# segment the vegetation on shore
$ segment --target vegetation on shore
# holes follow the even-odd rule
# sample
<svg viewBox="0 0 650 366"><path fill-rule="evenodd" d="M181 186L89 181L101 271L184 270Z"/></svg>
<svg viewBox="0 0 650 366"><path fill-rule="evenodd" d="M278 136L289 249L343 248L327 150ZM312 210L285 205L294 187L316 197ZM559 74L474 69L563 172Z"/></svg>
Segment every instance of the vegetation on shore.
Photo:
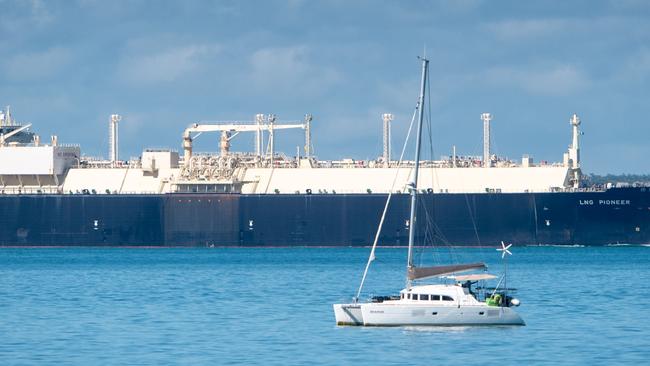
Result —
<svg viewBox="0 0 650 366"><path fill-rule="evenodd" d="M628 183L632 184L637 183L650 183L650 174L608 174L604 175L590 174L585 174L584 176L585 180L592 184L599 185L603 185L607 183Z"/></svg>

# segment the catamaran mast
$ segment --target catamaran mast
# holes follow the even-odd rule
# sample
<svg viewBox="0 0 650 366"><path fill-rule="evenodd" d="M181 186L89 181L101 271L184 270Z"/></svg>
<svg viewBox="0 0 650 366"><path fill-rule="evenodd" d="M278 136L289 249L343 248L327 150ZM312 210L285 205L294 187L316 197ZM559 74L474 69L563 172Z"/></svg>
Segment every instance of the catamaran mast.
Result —
<svg viewBox="0 0 650 366"><path fill-rule="evenodd" d="M411 198L411 202L409 224L409 239L408 246L407 269L407 288L411 288L411 281L408 275L409 269L413 268L413 263L412 254L415 238L417 198L417 185L419 170L421 143L421 135L424 113L423 114L426 82L429 60L422 57L422 70L421 87L418 105L418 121L416 139L415 164L411 182L409 182L409 187Z"/></svg>

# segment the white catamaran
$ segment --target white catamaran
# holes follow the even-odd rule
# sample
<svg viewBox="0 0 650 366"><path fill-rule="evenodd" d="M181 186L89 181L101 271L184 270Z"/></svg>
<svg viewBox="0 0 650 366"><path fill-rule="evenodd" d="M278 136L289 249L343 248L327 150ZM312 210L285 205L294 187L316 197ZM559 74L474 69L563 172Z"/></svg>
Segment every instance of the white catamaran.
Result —
<svg viewBox="0 0 650 366"><path fill-rule="evenodd" d="M411 198L409 223L413 223L409 232L406 287L400 291L399 296L387 296L375 297L369 302L359 302L358 299L370 265L373 260L377 242L376 238L356 297L352 303L333 305L337 325L391 326L414 325L449 326L476 325L525 325L524 321L511 307L519 305L519 301L508 296L506 287L498 291L499 284L483 301L472 290L472 284L484 280L492 279L497 277L486 273L454 275L458 273L474 270L486 269L485 263L479 263L426 267L414 267L412 255L415 237L416 209L418 191L417 186L420 156L420 147L423 119L423 109L429 60L422 58L422 74L420 94L418 104L418 119L414 170L409 185ZM413 281L434 277L454 278L454 283L450 284L413 285ZM510 253L507 246L502 242L503 256ZM381 228L381 222L376 236L378 237Z"/></svg>

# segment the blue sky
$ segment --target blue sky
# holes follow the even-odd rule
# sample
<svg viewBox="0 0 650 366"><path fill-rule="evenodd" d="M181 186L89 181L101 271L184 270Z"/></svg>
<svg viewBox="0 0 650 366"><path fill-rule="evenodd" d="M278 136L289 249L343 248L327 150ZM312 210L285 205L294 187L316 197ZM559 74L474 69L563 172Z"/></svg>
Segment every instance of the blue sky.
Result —
<svg viewBox="0 0 650 366"><path fill-rule="evenodd" d="M420 67L416 58L425 49L431 61L431 116L435 156L449 153L454 144L460 153L480 155L482 150L481 112L493 113L493 147L499 154L518 160L525 152L538 160L560 161L570 139L569 117L575 112L583 119L583 170L598 173L650 173L650 125L650 2L629 0L603 1L307 1L14 1L0 0L0 105L11 105L17 120L34 123L34 129L44 137L55 133L63 143L79 143L87 156L107 156L109 114L123 114L120 130L120 157L138 156L144 147L181 149L181 131L190 123L202 120L252 120L255 113L275 113L281 121L300 120L305 113L314 114L313 137L316 154L322 159L373 158L381 154L381 113L395 114L393 146L400 144L417 98ZM291 156L303 139L298 131L277 136L279 148ZM217 150L218 136L203 135L197 141L198 150ZM252 150L253 136L238 136L235 149Z"/></svg>

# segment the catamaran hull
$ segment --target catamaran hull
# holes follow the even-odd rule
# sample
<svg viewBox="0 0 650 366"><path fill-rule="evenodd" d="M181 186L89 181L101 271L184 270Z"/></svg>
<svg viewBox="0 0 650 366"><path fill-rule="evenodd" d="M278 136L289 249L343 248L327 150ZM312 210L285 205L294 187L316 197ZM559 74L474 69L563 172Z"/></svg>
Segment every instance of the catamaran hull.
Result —
<svg viewBox="0 0 650 366"><path fill-rule="evenodd" d="M362 313L361 308L361 304L334 304L333 306L337 325L341 325L356 326L364 325Z"/></svg>
<svg viewBox="0 0 650 366"><path fill-rule="evenodd" d="M439 306L369 303L362 304L335 304L334 308L337 325L376 326L477 326L510 325L524 326L525 322L512 308L485 306Z"/></svg>

